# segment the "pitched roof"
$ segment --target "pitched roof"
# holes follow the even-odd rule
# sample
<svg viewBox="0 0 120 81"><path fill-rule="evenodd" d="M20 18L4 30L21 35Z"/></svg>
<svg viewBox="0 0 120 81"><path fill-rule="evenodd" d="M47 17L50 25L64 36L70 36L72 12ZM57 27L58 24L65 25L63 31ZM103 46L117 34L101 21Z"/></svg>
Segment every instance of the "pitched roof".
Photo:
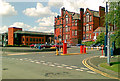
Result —
<svg viewBox="0 0 120 81"><path fill-rule="evenodd" d="M94 16L99 17L101 17L99 15L99 11L90 10L90 9L88 10L92 13L93 13Z"/></svg>

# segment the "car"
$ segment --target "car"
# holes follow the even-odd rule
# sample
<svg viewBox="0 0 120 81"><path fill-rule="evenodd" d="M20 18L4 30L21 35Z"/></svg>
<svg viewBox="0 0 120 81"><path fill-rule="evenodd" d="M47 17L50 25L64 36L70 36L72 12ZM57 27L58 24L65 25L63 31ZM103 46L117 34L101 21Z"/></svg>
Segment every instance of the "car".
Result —
<svg viewBox="0 0 120 81"><path fill-rule="evenodd" d="M63 48L63 44L55 44L57 45L52 45L52 47L53 47L60 48L58 47ZM67 48L70 48L71 47L68 43L67 46Z"/></svg>
<svg viewBox="0 0 120 81"><path fill-rule="evenodd" d="M49 44L45 44L40 46L42 47L40 48L49 48L53 46Z"/></svg>
<svg viewBox="0 0 120 81"><path fill-rule="evenodd" d="M34 47L36 48L40 48L38 47L45 44L35 44Z"/></svg>
<svg viewBox="0 0 120 81"><path fill-rule="evenodd" d="M80 46L85 44L76 44L76 46Z"/></svg>
<svg viewBox="0 0 120 81"><path fill-rule="evenodd" d="M36 45L33 44L31 44L30 47L32 48Z"/></svg>
<svg viewBox="0 0 120 81"><path fill-rule="evenodd" d="M101 46L101 44L99 43L95 44L95 43L89 46L94 47Z"/></svg>

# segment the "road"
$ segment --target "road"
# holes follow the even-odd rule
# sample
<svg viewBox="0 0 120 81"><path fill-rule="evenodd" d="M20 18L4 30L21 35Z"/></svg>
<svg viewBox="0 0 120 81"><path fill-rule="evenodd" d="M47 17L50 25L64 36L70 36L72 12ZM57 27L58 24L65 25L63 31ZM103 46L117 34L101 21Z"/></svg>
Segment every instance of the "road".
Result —
<svg viewBox="0 0 120 81"><path fill-rule="evenodd" d="M5 79L110 79L106 77L105 77L90 70L83 65L82 62L85 58L93 56L97 56L101 54L101 51L91 50L87 50L88 54L73 55L61 56L57 56L56 57L55 52L37 52L19 53L11 53L5 52L1 54L3 54L2 59L2 78ZM79 52L79 49L81 48L75 47L71 47L73 48L69 48L68 51L70 53L77 52L75 53ZM23 55L20 55L21 54Z"/></svg>

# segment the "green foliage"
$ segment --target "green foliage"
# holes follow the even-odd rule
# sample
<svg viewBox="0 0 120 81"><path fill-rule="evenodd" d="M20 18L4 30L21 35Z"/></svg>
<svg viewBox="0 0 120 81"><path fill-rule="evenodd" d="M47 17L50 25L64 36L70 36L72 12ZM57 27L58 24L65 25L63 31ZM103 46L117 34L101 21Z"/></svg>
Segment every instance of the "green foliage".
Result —
<svg viewBox="0 0 120 81"><path fill-rule="evenodd" d="M104 44L105 35L103 31L102 33L99 33L101 34L97 36L97 39L95 43L99 43Z"/></svg>
<svg viewBox="0 0 120 81"><path fill-rule="evenodd" d="M115 41L115 44L116 48L120 48L120 1L118 2L110 2L110 0L108 0L109 4L109 12L107 16L106 17L106 22L108 22L113 25L114 25L116 29L115 28L115 32L113 36L112 34L111 41L111 42Z"/></svg>
<svg viewBox="0 0 120 81"><path fill-rule="evenodd" d="M87 46L89 46L95 43L94 41L89 41L87 42L83 42L81 43Z"/></svg>

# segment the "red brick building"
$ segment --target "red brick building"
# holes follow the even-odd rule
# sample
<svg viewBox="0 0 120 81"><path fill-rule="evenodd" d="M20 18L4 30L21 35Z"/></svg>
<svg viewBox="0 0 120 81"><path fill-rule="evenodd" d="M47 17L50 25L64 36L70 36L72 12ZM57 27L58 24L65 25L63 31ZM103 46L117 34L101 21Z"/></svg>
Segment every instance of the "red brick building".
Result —
<svg viewBox="0 0 120 81"><path fill-rule="evenodd" d="M84 17L83 30L83 42L88 41L94 41L98 35L98 33L92 33L99 27L106 27L104 26L105 22L105 8L100 6L99 9L99 11L89 10L91 9L87 8L83 16Z"/></svg>
<svg viewBox="0 0 120 81"><path fill-rule="evenodd" d="M54 36L54 34L52 33L48 33L38 32L26 31L22 31L22 28L10 27L12 28L8 28L8 45L24 45L39 44L45 44L47 42L48 43L52 43Z"/></svg>
<svg viewBox="0 0 120 81"><path fill-rule="evenodd" d="M82 41L83 37L83 19L84 9L82 8L80 8L80 15L79 13L71 12L64 9L66 8L62 8L61 11L61 16L57 15L59 16L55 17L54 34L56 40L57 37L57 42L58 44L60 39L61 41L66 40L68 44L75 45L79 43L81 39Z"/></svg>

